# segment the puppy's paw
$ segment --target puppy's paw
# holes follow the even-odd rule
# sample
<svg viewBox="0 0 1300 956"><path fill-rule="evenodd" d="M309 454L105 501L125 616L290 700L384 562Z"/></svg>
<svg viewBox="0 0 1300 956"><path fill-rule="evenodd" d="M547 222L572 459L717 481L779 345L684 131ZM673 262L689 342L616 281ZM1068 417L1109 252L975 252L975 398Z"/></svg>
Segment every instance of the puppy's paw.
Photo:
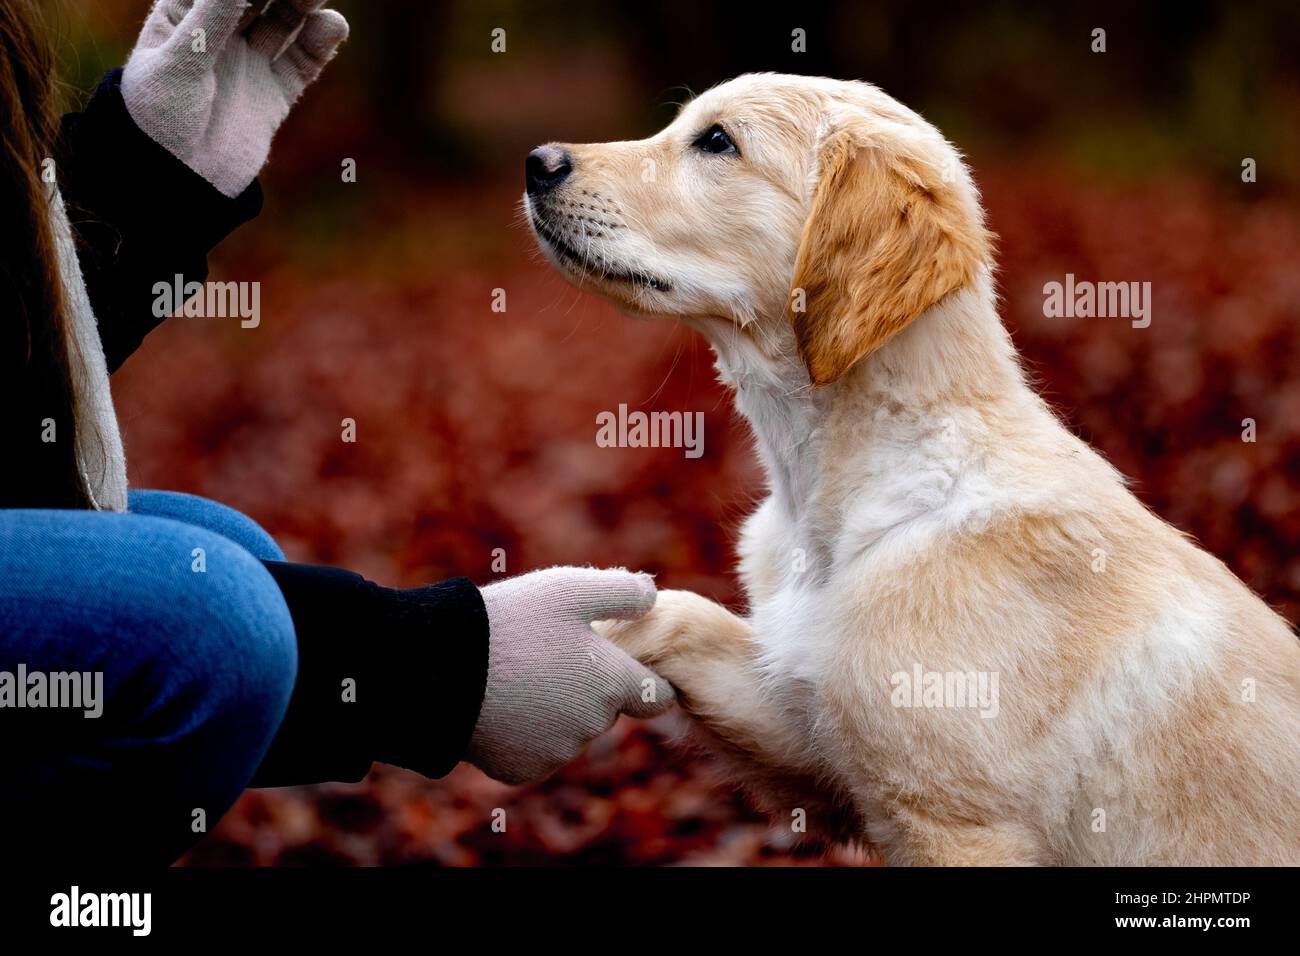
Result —
<svg viewBox="0 0 1300 956"><path fill-rule="evenodd" d="M747 626L723 607L692 592L676 590L659 591L654 608L638 620L610 620L595 622L592 626L600 634L652 669L669 668L682 659L728 652L739 637L747 633Z"/></svg>
<svg viewBox="0 0 1300 956"><path fill-rule="evenodd" d="M593 622L591 626L597 634L613 643L645 665L652 668L666 657L673 643L669 615L660 612L659 603L643 618L635 620L606 620ZM665 595L661 592L659 600Z"/></svg>

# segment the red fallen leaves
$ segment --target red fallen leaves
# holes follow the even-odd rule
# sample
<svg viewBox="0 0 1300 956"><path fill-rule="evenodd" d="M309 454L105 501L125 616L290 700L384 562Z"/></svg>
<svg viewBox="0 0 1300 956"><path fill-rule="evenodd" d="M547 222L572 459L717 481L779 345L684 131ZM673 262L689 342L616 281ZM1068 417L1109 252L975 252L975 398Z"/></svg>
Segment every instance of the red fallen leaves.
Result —
<svg viewBox="0 0 1300 956"><path fill-rule="evenodd" d="M134 483L206 494L245 510L275 534L291 558L348 566L386 584L410 585L458 574L490 581L494 549L504 549L508 574L556 563L624 565L656 572L663 586L690 588L723 601L737 600L731 548L734 528L761 490L761 475L702 341L667 324L632 322L563 284L535 255L514 221L514 194L502 188L475 200L408 191L404 217L387 208L307 247L294 223L266 218L232 237L215 278L262 281L262 324L253 331L219 320L171 320L114 379ZM978 169L999 251L1003 313L1036 379L1070 423L1129 476L1142 500L1200 540L1294 622L1300 613L1300 381L1292 372L1300 355L1300 209L1242 186L1172 178L1123 187L1099 186L1046 164ZM464 766L440 782L381 766L363 784L249 793L187 858L189 864L473 864L862 863L862 853L818 845L797 849L784 819L771 823L710 771L707 759L679 754L653 730L625 720L558 776L535 787L511 790ZM1068 273L1091 281L1151 281L1154 309L1150 329L1133 329L1125 319L1049 319L1042 315L1042 285ZM679 450L598 448L596 416L622 404L645 411L704 412L706 454L692 461ZM340 441L343 418L356 420L357 443ZM489 310L496 288L506 290L507 312ZM1245 418L1256 421L1257 441L1240 440ZM505 832L491 828L496 809L504 810Z"/></svg>

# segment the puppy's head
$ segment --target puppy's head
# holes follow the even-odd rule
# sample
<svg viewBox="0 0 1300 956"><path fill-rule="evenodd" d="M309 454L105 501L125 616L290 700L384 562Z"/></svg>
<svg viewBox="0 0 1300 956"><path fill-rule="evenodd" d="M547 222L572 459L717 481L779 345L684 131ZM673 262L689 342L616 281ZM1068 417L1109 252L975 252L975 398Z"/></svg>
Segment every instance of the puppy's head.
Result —
<svg viewBox="0 0 1300 956"><path fill-rule="evenodd" d="M831 383L944 296L972 282L990 252L977 195L958 152L919 116L867 83L756 73L717 86L686 105L670 125L648 140L594 144L547 144L527 157L524 208L541 248L571 281L606 297L631 314L725 319L743 326L770 316L791 324L812 384Z"/></svg>

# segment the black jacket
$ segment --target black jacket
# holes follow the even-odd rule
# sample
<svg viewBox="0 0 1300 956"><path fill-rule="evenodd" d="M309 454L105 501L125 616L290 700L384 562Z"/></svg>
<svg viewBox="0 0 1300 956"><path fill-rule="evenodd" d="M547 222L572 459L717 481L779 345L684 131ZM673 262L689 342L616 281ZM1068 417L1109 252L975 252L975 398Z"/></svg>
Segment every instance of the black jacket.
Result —
<svg viewBox="0 0 1300 956"><path fill-rule="evenodd" d="M361 780L377 759L433 776L445 775L462 757L478 715L486 680L489 636L487 615L478 589L465 578L409 590L386 589L346 570L280 562L264 562L284 595L297 632L299 671L288 713L252 785L265 786ZM131 119L120 93L121 70L108 73L82 112L64 117L59 163L62 190L79 244L79 257L110 371L117 370L161 320L153 315L154 283L207 279L207 254L230 232L259 213L263 195L256 181L236 199L228 198L143 133ZM344 702L343 680L355 680L355 702Z"/></svg>

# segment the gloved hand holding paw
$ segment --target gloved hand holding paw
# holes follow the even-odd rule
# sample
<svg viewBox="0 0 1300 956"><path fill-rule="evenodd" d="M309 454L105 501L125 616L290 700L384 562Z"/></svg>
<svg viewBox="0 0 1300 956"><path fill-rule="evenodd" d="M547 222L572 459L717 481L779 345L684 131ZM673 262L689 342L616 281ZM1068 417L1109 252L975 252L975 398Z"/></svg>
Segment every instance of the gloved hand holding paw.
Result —
<svg viewBox="0 0 1300 956"><path fill-rule="evenodd" d="M675 702L670 684L591 630L593 620L642 618L654 605L657 591L650 576L619 569L556 567L512 578L481 589L490 625L489 666L485 696L466 759L496 779L513 784L539 781L579 754L584 746L611 726L621 713L645 719L663 713Z"/></svg>

